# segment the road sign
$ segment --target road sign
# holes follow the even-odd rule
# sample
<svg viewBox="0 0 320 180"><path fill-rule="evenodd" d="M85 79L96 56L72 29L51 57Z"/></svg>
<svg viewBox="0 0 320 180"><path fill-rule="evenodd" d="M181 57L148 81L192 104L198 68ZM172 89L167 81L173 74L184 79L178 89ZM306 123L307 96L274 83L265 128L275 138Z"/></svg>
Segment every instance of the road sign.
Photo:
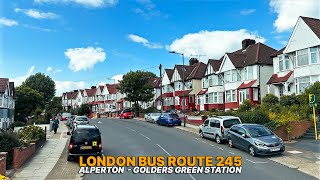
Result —
<svg viewBox="0 0 320 180"><path fill-rule="evenodd" d="M313 94L309 94L309 106L312 107L317 106L317 100L315 95Z"/></svg>

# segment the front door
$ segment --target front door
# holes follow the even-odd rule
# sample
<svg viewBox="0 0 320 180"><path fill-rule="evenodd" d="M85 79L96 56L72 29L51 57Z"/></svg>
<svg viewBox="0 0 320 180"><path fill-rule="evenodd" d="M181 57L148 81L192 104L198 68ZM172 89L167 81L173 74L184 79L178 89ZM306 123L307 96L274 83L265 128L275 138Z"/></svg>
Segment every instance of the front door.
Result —
<svg viewBox="0 0 320 180"><path fill-rule="evenodd" d="M243 102L244 101L248 99L249 99L249 93L248 89L241 89L243 90L239 90L239 103L242 104Z"/></svg>
<svg viewBox="0 0 320 180"><path fill-rule="evenodd" d="M200 111L204 111L205 110L204 105L204 95L200 95L202 96L199 96L200 100Z"/></svg>

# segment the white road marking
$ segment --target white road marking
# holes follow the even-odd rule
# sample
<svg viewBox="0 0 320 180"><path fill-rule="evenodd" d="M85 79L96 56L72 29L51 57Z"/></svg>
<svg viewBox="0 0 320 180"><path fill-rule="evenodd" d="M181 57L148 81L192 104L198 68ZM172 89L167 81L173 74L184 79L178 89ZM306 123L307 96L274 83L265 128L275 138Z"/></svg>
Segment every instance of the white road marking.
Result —
<svg viewBox="0 0 320 180"><path fill-rule="evenodd" d="M220 150L224 150L224 149L219 147Z"/></svg>
<svg viewBox="0 0 320 180"><path fill-rule="evenodd" d="M161 146L162 145L157 144L156 145L162 149L167 155L171 156L172 155Z"/></svg>
<svg viewBox="0 0 320 180"><path fill-rule="evenodd" d="M188 174L189 176L192 180L196 180L197 179L190 174Z"/></svg>
<svg viewBox="0 0 320 180"><path fill-rule="evenodd" d="M269 162L255 162L251 160L247 159L246 160L248 161L255 164L264 164Z"/></svg>
<svg viewBox="0 0 320 180"><path fill-rule="evenodd" d="M99 121L98 121L99 124L103 122Z"/></svg>
<svg viewBox="0 0 320 180"><path fill-rule="evenodd" d="M206 144L208 143L206 141L201 141Z"/></svg>
<svg viewBox="0 0 320 180"><path fill-rule="evenodd" d="M201 140L199 138L195 138L197 140Z"/></svg>
<svg viewBox="0 0 320 180"><path fill-rule="evenodd" d="M229 152L229 153L234 155L234 153L233 152Z"/></svg>
<svg viewBox="0 0 320 180"><path fill-rule="evenodd" d="M215 147L213 144L210 144L210 146Z"/></svg>
<svg viewBox="0 0 320 180"><path fill-rule="evenodd" d="M140 133L139 134L149 140L152 140L150 138Z"/></svg>
<svg viewBox="0 0 320 180"><path fill-rule="evenodd" d="M247 159L246 160L252 163L254 163L254 161Z"/></svg>
<svg viewBox="0 0 320 180"><path fill-rule="evenodd" d="M294 150L292 151L287 151L288 153L295 154L299 154L303 152L298 151Z"/></svg>
<svg viewBox="0 0 320 180"><path fill-rule="evenodd" d="M131 128L127 127L126 128L134 132L135 132L137 131Z"/></svg>

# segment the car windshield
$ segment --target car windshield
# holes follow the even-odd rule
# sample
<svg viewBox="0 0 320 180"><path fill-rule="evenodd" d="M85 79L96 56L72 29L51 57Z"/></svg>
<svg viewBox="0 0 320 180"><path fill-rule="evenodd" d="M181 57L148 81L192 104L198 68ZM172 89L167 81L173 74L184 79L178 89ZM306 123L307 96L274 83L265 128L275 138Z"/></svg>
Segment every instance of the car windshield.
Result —
<svg viewBox="0 0 320 180"><path fill-rule="evenodd" d="M78 117L77 116L76 121L87 121L89 120L85 117Z"/></svg>
<svg viewBox="0 0 320 180"><path fill-rule="evenodd" d="M98 138L100 135L100 133L98 129L78 129L76 130L75 130L73 135L74 135L75 138L84 139L94 138Z"/></svg>
<svg viewBox="0 0 320 180"><path fill-rule="evenodd" d="M151 113L151 116L160 116L160 113Z"/></svg>
<svg viewBox="0 0 320 180"><path fill-rule="evenodd" d="M246 127L246 129L251 136L252 137L257 137L266 136L273 135L273 133L268 129L263 126L248 126L250 127Z"/></svg>
<svg viewBox="0 0 320 180"><path fill-rule="evenodd" d="M239 119L230 119L223 121L223 125L225 128L229 128L233 125L237 124L241 124L240 123Z"/></svg>
<svg viewBox="0 0 320 180"><path fill-rule="evenodd" d="M180 117L176 114L169 114L169 118L178 118Z"/></svg>

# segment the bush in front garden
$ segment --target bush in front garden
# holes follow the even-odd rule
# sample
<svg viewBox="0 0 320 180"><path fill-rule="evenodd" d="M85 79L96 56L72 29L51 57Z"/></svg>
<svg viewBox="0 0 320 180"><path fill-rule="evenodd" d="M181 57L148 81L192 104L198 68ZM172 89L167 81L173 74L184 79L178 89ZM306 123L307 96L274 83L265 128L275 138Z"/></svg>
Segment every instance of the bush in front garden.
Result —
<svg viewBox="0 0 320 180"><path fill-rule="evenodd" d="M288 95L282 96L280 98L280 105L288 107L294 105L300 105L300 101L299 97L294 94L290 95Z"/></svg>
<svg viewBox="0 0 320 180"><path fill-rule="evenodd" d="M46 135L44 130L40 127L36 126L31 125L33 126L27 126L19 130L18 135L18 137L22 145L27 146L31 143L31 141L37 140L45 138Z"/></svg>
<svg viewBox="0 0 320 180"><path fill-rule="evenodd" d="M238 111L239 112L246 112L251 111L254 107L254 105L248 100L244 100L246 101L242 101L244 102L239 106Z"/></svg>
<svg viewBox="0 0 320 180"><path fill-rule="evenodd" d="M11 167L13 159L13 148L16 147L20 147L21 144L16 133L9 131L2 131L4 132L0 132L0 152L8 152L7 157L7 167Z"/></svg>
<svg viewBox="0 0 320 180"><path fill-rule="evenodd" d="M246 123L261 124L265 124L269 122L270 122L269 116L267 112L259 108L256 108L252 111L246 112L237 112L235 115L239 117L242 121L242 123Z"/></svg>
<svg viewBox="0 0 320 180"><path fill-rule="evenodd" d="M10 125L10 129L14 129L14 127L19 127L26 126L26 123L24 122L18 121L16 121L11 124Z"/></svg>
<svg viewBox="0 0 320 180"><path fill-rule="evenodd" d="M276 95L271 94L267 94L262 100L262 104L265 106L273 106L279 103L279 101L278 97L274 96Z"/></svg>

